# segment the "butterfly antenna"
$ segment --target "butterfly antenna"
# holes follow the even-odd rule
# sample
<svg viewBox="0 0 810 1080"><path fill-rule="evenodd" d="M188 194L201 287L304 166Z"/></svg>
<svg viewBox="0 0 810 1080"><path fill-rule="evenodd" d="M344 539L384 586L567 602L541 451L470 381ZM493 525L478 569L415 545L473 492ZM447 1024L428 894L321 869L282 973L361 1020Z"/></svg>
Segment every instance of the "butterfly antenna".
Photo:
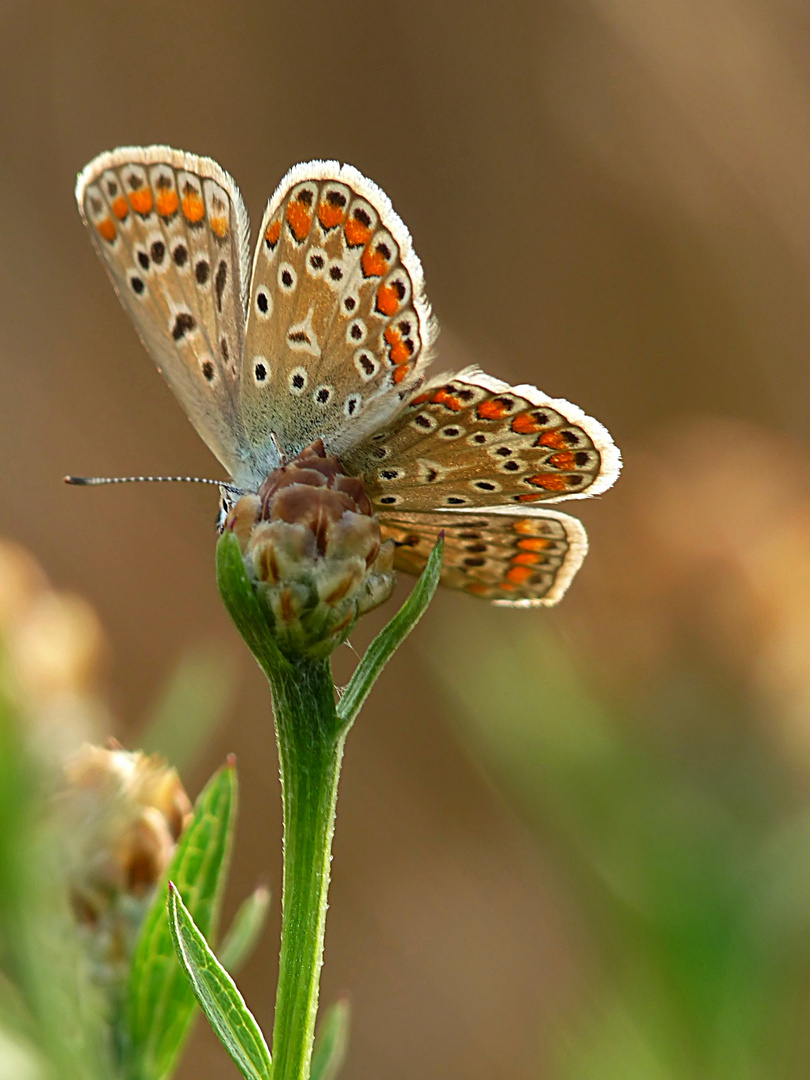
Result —
<svg viewBox="0 0 810 1080"><path fill-rule="evenodd" d="M235 495L244 495L243 489L227 482L211 479L186 476L140 476L118 477L83 477L70 475L63 478L64 483L79 486L95 486L113 484L150 482L161 483L194 483L215 485Z"/></svg>

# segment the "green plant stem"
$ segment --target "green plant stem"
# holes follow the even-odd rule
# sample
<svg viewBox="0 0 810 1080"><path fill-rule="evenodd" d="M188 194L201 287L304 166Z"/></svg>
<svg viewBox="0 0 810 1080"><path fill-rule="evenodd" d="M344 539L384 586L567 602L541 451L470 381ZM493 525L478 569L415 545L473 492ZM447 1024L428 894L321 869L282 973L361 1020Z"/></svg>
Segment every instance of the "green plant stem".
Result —
<svg viewBox="0 0 810 1080"><path fill-rule="evenodd" d="M388 660L423 615L439 582L443 545L440 537L414 590L399 613L375 639L349 683L340 708L336 708L330 661L283 655L275 641L272 627L248 577L236 536L225 531L217 547L217 582L224 604L271 684L281 771L284 827L284 855L281 951L272 1051L272 1080L309 1080L324 937L338 781L345 737L357 713ZM345 1022L341 1037L345 1045Z"/></svg>
<svg viewBox="0 0 810 1080"><path fill-rule="evenodd" d="M346 728L341 725L336 714L330 661L301 660L270 670L281 775L284 828L284 856L280 966L272 1047L273 1080L307 1080L310 1068L323 952L327 901L338 782Z"/></svg>

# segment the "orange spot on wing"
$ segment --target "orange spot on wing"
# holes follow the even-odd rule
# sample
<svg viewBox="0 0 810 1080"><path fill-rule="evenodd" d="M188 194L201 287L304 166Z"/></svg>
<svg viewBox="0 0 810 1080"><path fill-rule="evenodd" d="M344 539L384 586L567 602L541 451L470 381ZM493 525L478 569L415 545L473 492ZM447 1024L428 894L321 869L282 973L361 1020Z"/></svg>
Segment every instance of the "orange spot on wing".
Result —
<svg viewBox="0 0 810 1080"><path fill-rule="evenodd" d="M564 449L568 448L569 444L562 434L560 430L553 430L545 433L538 439L536 445L540 445L554 449Z"/></svg>
<svg viewBox="0 0 810 1080"><path fill-rule="evenodd" d="M480 596L486 596L490 591L490 587L481 583L475 582L471 582L465 586L465 591Z"/></svg>
<svg viewBox="0 0 810 1080"><path fill-rule="evenodd" d="M147 216L153 208L153 197L150 187L144 186L129 193L129 201L134 211L141 215Z"/></svg>
<svg viewBox="0 0 810 1080"><path fill-rule="evenodd" d="M265 234L265 241L271 248L275 248L279 239L281 231L281 220L274 220L267 228Z"/></svg>
<svg viewBox="0 0 810 1080"><path fill-rule="evenodd" d="M463 409L462 402L456 397L443 388L440 388L430 399L432 403L441 404L453 412L457 412Z"/></svg>
<svg viewBox="0 0 810 1080"><path fill-rule="evenodd" d="M529 535L533 536L536 529L536 522L530 518L528 519L522 519L513 523L513 531L519 534Z"/></svg>
<svg viewBox="0 0 810 1080"><path fill-rule="evenodd" d="M172 216L177 211L179 204L179 198L176 190L172 188L163 188L158 190L155 201L158 214L162 217L167 218Z"/></svg>
<svg viewBox="0 0 810 1080"><path fill-rule="evenodd" d="M318 220L324 229L331 229L342 223L344 216L344 210L340 205L334 204L325 200L320 203L318 210Z"/></svg>
<svg viewBox="0 0 810 1080"><path fill-rule="evenodd" d="M107 217L96 225L97 231L102 238L108 242L112 243L115 239L117 230L111 218Z"/></svg>
<svg viewBox="0 0 810 1080"><path fill-rule="evenodd" d="M517 565L532 566L545 561L545 557L536 552L525 551L515 555L511 560L513 565Z"/></svg>
<svg viewBox="0 0 810 1080"><path fill-rule="evenodd" d="M429 400L431 396L429 392L423 393L412 399L409 403L409 407L415 407L423 404Z"/></svg>
<svg viewBox="0 0 810 1080"><path fill-rule="evenodd" d="M380 277L388 271L389 266L387 261L380 253L368 246L364 250L361 259L362 270L365 277Z"/></svg>
<svg viewBox="0 0 810 1080"><path fill-rule="evenodd" d="M120 220L125 220L129 212L129 206L126 198L124 195L120 195L111 203L111 208L115 216Z"/></svg>
<svg viewBox="0 0 810 1080"><path fill-rule="evenodd" d="M533 576L535 572L532 567L518 565L510 568L506 575L507 580L517 585L523 584Z"/></svg>
<svg viewBox="0 0 810 1080"><path fill-rule="evenodd" d="M509 408L500 398L494 398L483 402L477 408L476 413L479 419L492 420L500 420L509 414Z"/></svg>
<svg viewBox="0 0 810 1080"><path fill-rule="evenodd" d="M569 450L557 453L553 455L548 459L549 463L556 468L563 469L572 470L576 468L575 454Z"/></svg>
<svg viewBox="0 0 810 1080"><path fill-rule="evenodd" d="M544 550L551 544L548 539L540 537L527 537L518 541L517 546L525 551L534 552L539 552ZM531 528L531 523L522 522L516 523L515 528L522 532L523 530L518 529L518 525L523 525L528 524Z"/></svg>
<svg viewBox="0 0 810 1080"><path fill-rule="evenodd" d="M555 492L560 491L565 491L568 486L568 481L566 477L549 474L537 474L526 479L526 481L536 487L542 488L547 491ZM522 501L526 499L526 496L521 496Z"/></svg>
<svg viewBox="0 0 810 1080"><path fill-rule="evenodd" d="M355 247L363 244L367 244L371 237L372 233L371 228L355 217L351 217L346 223L344 229L344 234L347 242L350 247Z"/></svg>
<svg viewBox="0 0 810 1080"><path fill-rule="evenodd" d="M389 326L385 331L384 336L385 340L389 346L389 357L393 365L398 365L406 363L409 359L413 350L408 347L397 327Z"/></svg>
<svg viewBox="0 0 810 1080"><path fill-rule="evenodd" d="M406 377L410 370L410 364L402 363L395 368L393 375L393 381L397 384L401 382Z"/></svg>
<svg viewBox="0 0 810 1080"><path fill-rule="evenodd" d="M198 192L191 187L182 197L182 208L184 216L189 223L194 224L202 220L204 216L205 212L204 204L202 198Z"/></svg>
<svg viewBox="0 0 810 1080"><path fill-rule="evenodd" d="M309 233L312 222L312 212L301 202L297 200L289 203L286 210L286 218L289 224L294 237L299 243L303 241Z"/></svg>
<svg viewBox="0 0 810 1080"><path fill-rule="evenodd" d="M222 240L227 237L229 230L229 225L228 220L225 216L210 217L210 227L215 236Z"/></svg>
<svg viewBox="0 0 810 1080"><path fill-rule="evenodd" d="M514 417L510 426L514 432L520 434L534 434L543 429L531 412L523 412Z"/></svg>
<svg viewBox="0 0 810 1080"><path fill-rule="evenodd" d="M398 311L400 300L397 291L393 285L387 285L383 284L378 288L376 296L376 309L381 313L389 317L393 316Z"/></svg>

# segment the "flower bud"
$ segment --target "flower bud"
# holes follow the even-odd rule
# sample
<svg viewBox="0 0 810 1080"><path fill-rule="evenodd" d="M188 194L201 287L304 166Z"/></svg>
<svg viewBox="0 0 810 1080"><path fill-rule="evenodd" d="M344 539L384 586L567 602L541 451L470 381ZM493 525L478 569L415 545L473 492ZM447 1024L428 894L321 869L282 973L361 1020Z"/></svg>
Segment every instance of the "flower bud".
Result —
<svg viewBox="0 0 810 1080"><path fill-rule="evenodd" d="M320 439L287 464L273 471L266 479L256 495L244 495L231 510L225 524L238 538L249 577L271 618L279 648L288 656L324 657L346 638L359 616L389 598L394 587L393 542L381 543L380 528L361 478L347 476L337 458L327 456Z"/></svg>
<svg viewBox="0 0 810 1080"><path fill-rule="evenodd" d="M58 800L60 835L66 839L65 863L71 905L96 974L102 982L113 983L126 972L136 934L153 898L154 890L172 858L178 839L191 816L191 804L176 772L159 756L125 751L114 745L109 749L87 744L65 764L66 782Z"/></svg>

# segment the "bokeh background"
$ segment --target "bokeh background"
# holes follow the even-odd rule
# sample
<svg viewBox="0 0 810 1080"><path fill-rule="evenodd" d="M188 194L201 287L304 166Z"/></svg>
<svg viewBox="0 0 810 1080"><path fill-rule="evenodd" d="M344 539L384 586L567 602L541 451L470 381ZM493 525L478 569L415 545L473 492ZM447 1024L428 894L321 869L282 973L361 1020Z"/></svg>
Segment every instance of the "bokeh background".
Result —
<svg viewBox="0 0 810 1080"><path fill-rule="evenodd" d="M275 894L270 926L239 984L262 1025L271 1028L279 916L280 804L267 689L227 621L212 580L214 498L207 488L148 486L89 491L61 487L63 473L220 473L153 368L98 263L72 201L75 173L101 149L161 141L216 158L237 178L255 224L279 178L295 161L329 156L352 162L384 187L413 233L441 328L440 363L470 364L575 401L606 424L625 453L625 475L602 500L572 504L587 525L593 550L560 609L530 613L488 609L469 598L442 594L380 682L349 742L341 795L322 1001L348 991L355 1011L346 1079L658 1080L804 1077L810 1065L810 456L810 303L810 12L789 0L554 0L506 2L177 3L5 2L0 7L0 470L0 534L27 546L57 585L85 596L105 629L97 676L111 718L96 721L133 747L181 661L204 706L222 693L222 720L195 745L190 734L171 744L192 794L231 750L241 763L242 811L229 908L261 879ZM180 1076L231 1077L236 1071L201 1023ZM360 650L386 615L370 616L353 639ZM344 648L336 664L344 677L353 661Z"/></svg>

